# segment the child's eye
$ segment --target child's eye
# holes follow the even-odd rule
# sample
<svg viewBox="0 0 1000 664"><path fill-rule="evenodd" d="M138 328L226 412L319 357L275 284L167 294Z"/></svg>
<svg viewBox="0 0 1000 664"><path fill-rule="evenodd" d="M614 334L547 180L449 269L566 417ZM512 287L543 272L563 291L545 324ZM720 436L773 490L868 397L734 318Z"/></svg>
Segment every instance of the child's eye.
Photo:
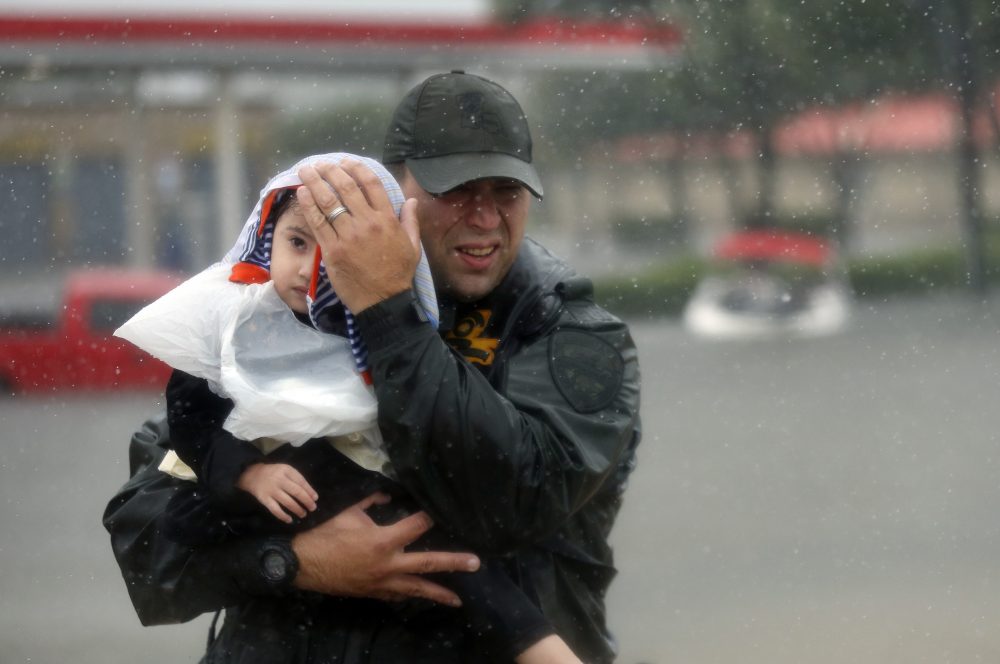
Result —
<svg viewBox="0 0 1000 664"><path fill-rule="evenodd" d="M306 249L308 245L304 239L299 237L294 236L289 239L291 244L294 248L299 250Z"/></svg>

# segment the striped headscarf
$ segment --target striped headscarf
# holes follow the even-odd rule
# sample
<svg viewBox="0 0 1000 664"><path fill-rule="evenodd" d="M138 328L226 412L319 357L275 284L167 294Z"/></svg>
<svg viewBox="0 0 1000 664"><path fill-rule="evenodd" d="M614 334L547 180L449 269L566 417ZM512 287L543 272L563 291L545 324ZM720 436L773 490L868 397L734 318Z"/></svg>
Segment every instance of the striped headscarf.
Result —
<svg viewBox="0 0 1000 664"><path fill-rule="evenodd" d="M259 200L246 222L235 244L223 258L223 263L232 265L230 280L239 283L263 283L269 280L271 249L276 218L271 211L280 207L283 197L293 195L296 188L303 184L296 173L301 167L322 162L338 164L347 158L361 162L376 174L383 185L397 217L405 199L397 182L380 163L370 158L344 153L330 153L306 157L275 176L261 190ZM347 334L359 373L370 381L367 349L357 330L353 315L341 302L334 291L317 247L314 270L308 299L310 320L317 329L328 331L323 321L330 320L330 307L342 308L347 328ZM438 324L438 308L430 270L422 250L412 287L430 323L436 328Z"/></svg>

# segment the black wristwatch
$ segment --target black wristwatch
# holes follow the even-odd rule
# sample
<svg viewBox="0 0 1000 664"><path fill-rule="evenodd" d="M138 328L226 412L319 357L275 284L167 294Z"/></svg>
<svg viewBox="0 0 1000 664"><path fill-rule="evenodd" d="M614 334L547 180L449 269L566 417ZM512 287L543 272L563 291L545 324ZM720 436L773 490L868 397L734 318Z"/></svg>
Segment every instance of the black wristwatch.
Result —
<svg viewBox="0 0 1000 664"><path fill-rule="evenodd" d="M299 561L291 546L290 538L273 537L265 540L259 549L258 562L259 574L266 585L275 590L290 590L299 568Z"/></svg>

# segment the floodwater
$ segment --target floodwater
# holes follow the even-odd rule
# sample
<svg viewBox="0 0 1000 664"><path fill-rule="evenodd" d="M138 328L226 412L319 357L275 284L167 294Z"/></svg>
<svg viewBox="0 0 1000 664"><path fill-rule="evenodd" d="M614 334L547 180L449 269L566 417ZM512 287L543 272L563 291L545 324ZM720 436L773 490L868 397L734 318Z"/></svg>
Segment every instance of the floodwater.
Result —
<svg viewBox="0 0 1000 664"><path fill-rule="evenodd" d="M633 324L644 371L644 437L639 460L613 539L621 571L608 599L611 622L619 638L622 664L768 662L859 663L1000 661L1000 400L1000 297L981 304L955 297L859 304L851 329L827 339L724 343L695 340L673 322ZM106 501L127 476L127 437L145 415L163 408L157 394L16 398L0 402L0 642L0 661L87 664L196 662L203 649L207 620L181 626L143 628L134 616L99 519Z"/></svg>

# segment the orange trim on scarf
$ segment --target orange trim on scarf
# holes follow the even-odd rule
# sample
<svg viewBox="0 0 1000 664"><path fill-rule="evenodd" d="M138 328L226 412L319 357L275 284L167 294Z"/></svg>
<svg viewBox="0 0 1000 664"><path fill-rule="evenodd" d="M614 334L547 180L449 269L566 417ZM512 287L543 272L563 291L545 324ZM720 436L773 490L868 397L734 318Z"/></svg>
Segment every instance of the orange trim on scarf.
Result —
<svg viewBox="0 0 1000 664"><path fill-rule="evenodd" d="M315 249L312 274L311 276L309 288L309 297L315 301L318 287L318 283L320 272L320 264L322 257L320 247L317 245Z"/></svg>
<svg viewBox="0 0 1000 664"><path fill-rule="evenodd" d="M262 203L262 207L257 232L258 237L263 236L264 228L277 194L282 189L275 189L267 193Z"/></svg>
<svg viewBox="0 0 1000 664"><path fill-rule="evenodd" d="M278 193L289 190L293 191L299 187L296 186L276 188L266 194L262 202L261 214L258 225L257 233L258 237L262 237L264 233L264 229L271 212L273 205Z"/></svg>
<svg viewBox="0 0 1000 664"><path fill-rule="evenodd" d="M229 279L229 281L236 283L249 284L261 284L270 281L270 276L269 271L258 265L246 262L240 262L233 265Z"/></svg>
<svg viewBox="0 0 1000 664"><path fill-rule="evenodd" d="M360 373L360 374L365 384L369 386L373 384L373 378L370 370L366 370Z"/></svg>

